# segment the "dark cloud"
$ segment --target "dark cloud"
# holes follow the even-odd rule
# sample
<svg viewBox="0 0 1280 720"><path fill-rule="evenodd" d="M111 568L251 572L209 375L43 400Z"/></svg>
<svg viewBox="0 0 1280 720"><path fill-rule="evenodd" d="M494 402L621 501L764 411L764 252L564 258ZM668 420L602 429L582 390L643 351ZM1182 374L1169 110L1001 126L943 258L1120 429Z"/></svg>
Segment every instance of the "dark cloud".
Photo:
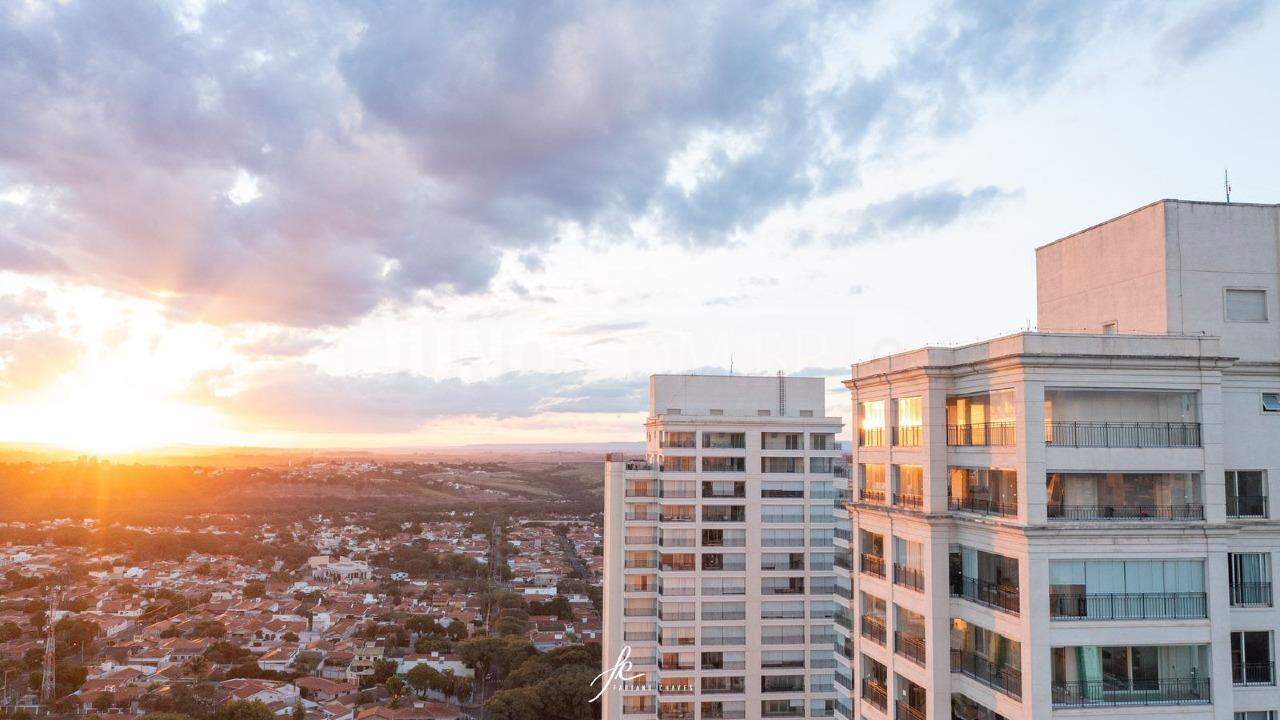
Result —
<svg viewBox="0 0 1280 720"><path fill-rule="evenodd" d="M289 363L240 380L244 388L224 395L217 387L228 378L212 376L196 393L194 399L216 407L253 426L307 432L410 432L435 419L460 416L499 418L524 417L547 412L635 412L645 409L646 379L591 380L582 372L540 373L511 372L484 381L468 382L455 378L439 380L404 372L345 376L329 375L310 365Z"/></svg>
<svg viewBox="0 0 1280 720"><path fill-rule="evenodd" d="M997 201L1015 194L992 186L978 188L966 193L944 185L905 193L885 201L869 205L860 212L857 224L851 232L830 238L835 243L849 243L872 240L910 232L927 232L947 226L962 216L983 211Z"/></svg>
<svg viewBox="0 0 1280 720"><path fill-rule="evenodd" d="M777 210L856 183L868 142L880 156L893 155L910 133L955 133L971 124L978 95L999 91L1025 97L1045 90L1086 42L1132 11L1132 2L963 3L926 21L883 70L864 77L845 58L824 56L828 28L864 21L868 3L452 3L229 0L210 4L195 18L145 0L0 4L0 172L5 183L35 188L37 201L0 208L0 269L62 274L138 295L164 291L176 311L215 322L258 321L309 327L343 324L384 304L422 300L422 294L485 292L506 254L534 272L562 223L571 222L621 238L638 218L656 216L667 236L691 244L722 244ZM669 164L700 137L726 133L749 138L745 151L713 150L710 173L690 189L667 183ZM935 227L976 204L971 197L950 211L904 227ZM817 82L835 64L835 84Z"/></svg>
<svg viewBox="0 0 1280 720"><path fill-rule="evenodd" d="M1182 65L1189 64L1226 44L1241 32L1247 29L1260 27L1260 20L1272 6L1264 0L1217 0L1206 4L1198 11L1166 31L1156 44L1163 55Z"/></svg>

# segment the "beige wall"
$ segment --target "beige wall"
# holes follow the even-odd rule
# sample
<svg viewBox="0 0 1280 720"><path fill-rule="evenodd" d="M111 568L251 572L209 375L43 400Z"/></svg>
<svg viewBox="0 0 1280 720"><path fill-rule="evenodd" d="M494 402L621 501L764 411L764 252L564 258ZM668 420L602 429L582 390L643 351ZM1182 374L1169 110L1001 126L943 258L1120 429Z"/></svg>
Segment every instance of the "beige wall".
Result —
<svg viewBox="0 0 1280 720"><path fill-rule="evenodd" d="M1048 332L1101 332L1104 323L1117 321L1120 333L1160 333L1168 331L1164 205L1161 201L1037 249L1038 328Z"/></svg>

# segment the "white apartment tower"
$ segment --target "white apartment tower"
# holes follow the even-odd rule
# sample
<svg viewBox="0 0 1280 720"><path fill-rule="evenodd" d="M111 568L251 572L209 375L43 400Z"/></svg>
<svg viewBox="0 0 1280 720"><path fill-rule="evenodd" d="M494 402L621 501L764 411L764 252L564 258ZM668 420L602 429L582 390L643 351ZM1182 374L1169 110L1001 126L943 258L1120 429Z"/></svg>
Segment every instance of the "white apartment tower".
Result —
<svg viewBox="0 0 1280 720"><path fill-rule="evenodd" d="M855 364L847 384L853 399L855 496L848 505L849 531L836 533L839 717L854 720L1117 718L1204 720L1276 720L1280 705L1274 660L1280 623L1272 578L1280 546L1280 508L1270 501L1280 486L1280 206L1162 201L1041 247L1037 250L1038 330L955 348L931 347Z"/></svg>
<svg viewBox="0 0 1280 720"><path fill-rule="evenodd" d="M821 378L659 375L651 377L646 455L641 458L607 457L605 481L604 665L608 668L628 646L636 678L624 685L615 683L603 698L605 718L684 720L833 716L836 702L833 510L838 493L847 492L847 474L835 441L842 420L825 416L825 385Z"/></svg>

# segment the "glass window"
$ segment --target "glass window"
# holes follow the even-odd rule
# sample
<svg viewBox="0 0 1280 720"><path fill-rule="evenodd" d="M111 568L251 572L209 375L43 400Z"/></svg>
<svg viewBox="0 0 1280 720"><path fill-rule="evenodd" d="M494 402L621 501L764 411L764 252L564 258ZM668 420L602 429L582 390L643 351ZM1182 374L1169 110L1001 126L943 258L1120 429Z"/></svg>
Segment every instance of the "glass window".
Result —
<svg viewBox="0 0 1280 720"><path fill-rule="evenodd" d="M745 472L745 457L708 457L704 456L702 459L702 468L703 472Z"/></svg>
<svg viewBox="0 0 1280 720"><path fill-rule="evenodd" d="M1263 411L1270 413L1280 413L1280 393L1262 393L1262 401Z"/></svg>

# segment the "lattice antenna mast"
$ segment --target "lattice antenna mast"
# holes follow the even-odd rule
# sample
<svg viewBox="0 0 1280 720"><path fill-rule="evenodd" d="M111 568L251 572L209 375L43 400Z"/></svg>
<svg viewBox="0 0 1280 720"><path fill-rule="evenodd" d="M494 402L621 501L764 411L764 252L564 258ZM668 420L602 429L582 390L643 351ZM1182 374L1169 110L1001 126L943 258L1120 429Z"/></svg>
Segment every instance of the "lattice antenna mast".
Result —
<svg viewBox="0 0 1280 720"><path fill-rule="evenodd" d="M1226 199L1227 204L1231 202L1230 193L1231 195L1231 185L1229 179L1229 171L1226 169L1224 169L1224 187Z"/></svg>
<svg viewBox="0 0 1280 720"><path fill-rule="evenodd" d="M58 588L54 587L50 590L48 598L48 612L46 620L47 631L43 663L41 690L41 700L47 712L51 712L56 690L55 623L54 618L58 601Z"/></svg>
<svg viewBox="0 0 1280 720"><path fill-rule="evenodd" d="M780 370L777 372L778 384L778 394L779 414L780 418L785 416L785 404L786 400L785 393L784 373Z"/></svg>

